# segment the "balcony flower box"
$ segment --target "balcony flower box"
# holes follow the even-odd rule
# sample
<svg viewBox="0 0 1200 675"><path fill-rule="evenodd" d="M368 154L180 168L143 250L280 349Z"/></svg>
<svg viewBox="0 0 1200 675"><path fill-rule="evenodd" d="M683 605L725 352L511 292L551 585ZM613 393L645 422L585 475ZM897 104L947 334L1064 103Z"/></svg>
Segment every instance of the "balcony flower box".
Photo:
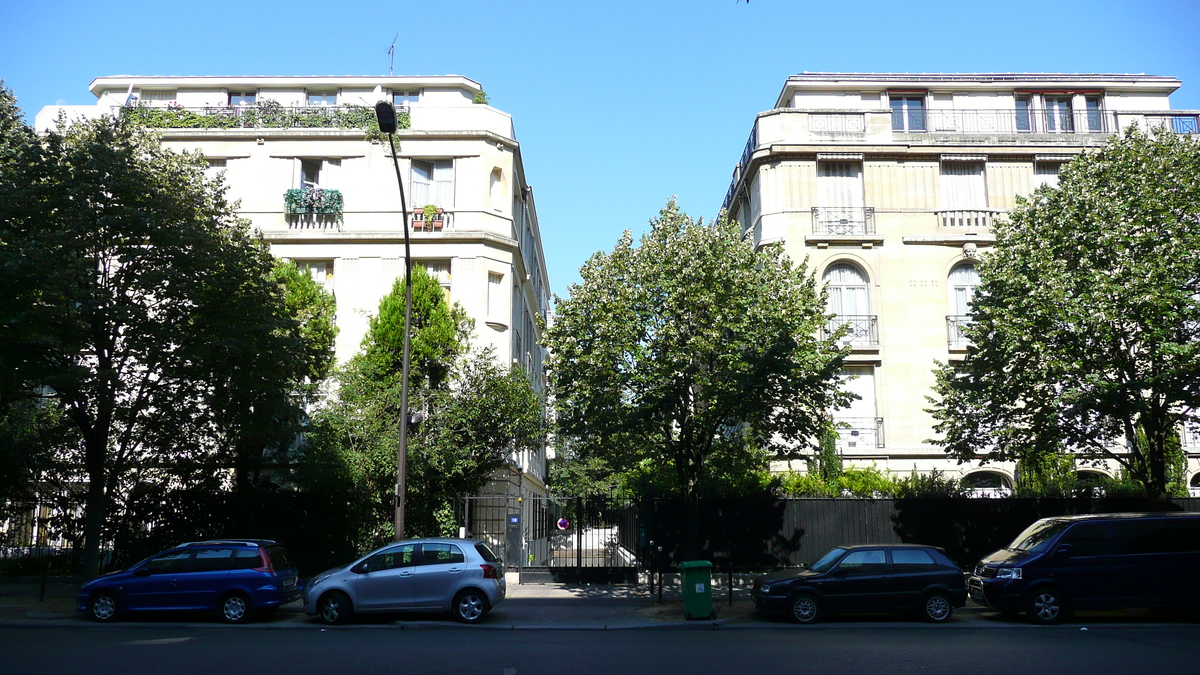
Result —
<svg viewBox="0 0 1200 675"><path fill-rule="evenodd" d="M339 190L314 187L306 187L302 189L295 188L287 190L284 195L284 210L287 215L313 215L340 219L343 214L343 197Z"/></svg>

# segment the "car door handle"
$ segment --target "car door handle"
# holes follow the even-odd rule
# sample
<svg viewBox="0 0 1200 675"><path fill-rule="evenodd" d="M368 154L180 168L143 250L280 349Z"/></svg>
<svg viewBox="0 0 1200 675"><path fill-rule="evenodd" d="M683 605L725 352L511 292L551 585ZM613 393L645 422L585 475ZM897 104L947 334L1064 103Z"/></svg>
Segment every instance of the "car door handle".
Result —
<svg viewBox="0 0 1200 675"><path fill-rule="evenodd" d="M460 573L464 570L463 569L459 567L454 567L456 568L451 568L447 571L450 573Z"/></svg>
<svg viewBox="0 0 1200 675"><path fill-rule="evenodd" d="M403 571L398 575L401 577L409 577L413 576L414 573L411 571Z"/></svg>
<svg viewBox="0 0 1200 675"><path fill-rule="evenodd" d="M173 586L177 585L177 579L170 579L169 583L172 587Z"/></svg>

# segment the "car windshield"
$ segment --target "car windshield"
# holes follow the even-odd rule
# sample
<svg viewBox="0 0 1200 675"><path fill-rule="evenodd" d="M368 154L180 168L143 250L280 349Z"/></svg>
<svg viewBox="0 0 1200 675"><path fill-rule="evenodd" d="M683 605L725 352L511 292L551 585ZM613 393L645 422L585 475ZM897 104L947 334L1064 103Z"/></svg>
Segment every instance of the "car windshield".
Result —
<svg viewBox="0 0 1200 675"><path fill-rule="evenodd" d="M1015 538L1007 550L1036 553L1046 549L1052 539L1070 525L1070 521L1057 519L1048 519L1035 522Z"/></svg>
<svg viewBox="0 0 1200 675"><path fill-rule="evenodd" d="M829 551L810 567L811 570L818 572L824 572L829 570L840 558L845 551L845 549L839 547L835 547Z"/></svg>

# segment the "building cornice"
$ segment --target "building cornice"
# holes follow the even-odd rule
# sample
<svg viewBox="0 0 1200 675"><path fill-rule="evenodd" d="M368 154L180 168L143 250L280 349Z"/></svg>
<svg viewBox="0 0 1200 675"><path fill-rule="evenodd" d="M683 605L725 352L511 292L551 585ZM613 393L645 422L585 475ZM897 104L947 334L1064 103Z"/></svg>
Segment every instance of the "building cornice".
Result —
<svg viewBox="0 0 1200 675"><path fill-rule="evenodd" d="M459 88L474 92L482 91L482 85L466 77L457 75L429 76L153 76L117 75L95 78L88 88L97 97L103 90L123 90L134 87L201 89L206 88L281 88L369 88L380 87L390 89L429 87Z"/></svg>

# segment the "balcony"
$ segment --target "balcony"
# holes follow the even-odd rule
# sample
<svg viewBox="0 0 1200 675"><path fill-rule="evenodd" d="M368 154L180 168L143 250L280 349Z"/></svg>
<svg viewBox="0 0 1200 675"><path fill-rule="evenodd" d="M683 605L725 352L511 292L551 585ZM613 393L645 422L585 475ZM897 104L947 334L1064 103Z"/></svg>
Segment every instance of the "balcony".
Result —
<svg viewBox="0 0 1200 675"><path fill-rule="evenodd" d="M873 207L812 207L813 234L830 235L875 235L875 211Z"/></svg>
<svg viewBox="0 0 1200 675"><path fill-rule="evenodd" d="M959 228L980 229L989 228L993 225L995 218L1004 213L1003 211L991 209L956 209L952 210L938 210L934 212L937 217L939 226L950 228Z"/></svg>
<svg viewBox="0 0 1200 675"><path fill-rule="evenodd" d="M427 216L423 210L417 209L412 212L411 217L412 230L415 232L438 232L453 229L454 213L439 209L436 214L431 214Z"/></svg>
<svg viewBox="0 0 1200 675"><path fill-rule="evenodd" d="M1200 134L1200 114L1192 113L1147 113L1144 117L1146 128L1164 127L1168 130L1178 134Z"/></svg>
<svg viewBox="0 0 1200 675"><path fill-rule="evenodd" d="M949 350L965 350L973 344L965 334L965 328L971 324L971 320L969 315L948 315L946 319L948 343Z"/></svg>
<svg viewBox="0 0 1200 675"><path fill-rule="evenodd" d="M827 321L822 334L822 338L826 339L835 333L844 325L849 327L849 331L839 339L839 344L857 347L871 347L879 345L877 319L876 315L839 315Z"/></svg>
<svg viewBox="0 0 1200 675"><path fill-rule="evenodd" d="M294 128L328 128L359 129L378 132L374 108L356 105L287 107L268 101L248 106L224 106L186 107L172 104L164 107L144 105L116 108L117 114L149 128L193 129ZM408 108L397 108L398 129L410 129L411 121Z"/></svg>
<svg viewBox="0 0 1200 675"><path fill-rule="evenodd" d="M870 450L884 448L883 417L870 417L858 418L850 417L844 418L835 416L833 421L838 438L836 442L836 446L839 452L848 452Z"/></svg>
<svg viewBox="0 0 1200 675"><path fill-rule="evenodd" d="M936 133L992 135L999 134L1103 134L1115 133L1118 129L1115 113L1094 110L1082 111L1039 110L1033 111L1002 110L935 110L909 111L906 119L897 120L893 114L893 131L899 133Z"/></svg>
<svg viewBox="0 0 1200 675"><path fill-rule="evenodd" d="M299 220L307 219L313 221L327 221L340 222L342 218L344 202L341 192L335 189L325 189L310 186L302 189L294 188L287 190L284 194L284 214Z"/></svg>

